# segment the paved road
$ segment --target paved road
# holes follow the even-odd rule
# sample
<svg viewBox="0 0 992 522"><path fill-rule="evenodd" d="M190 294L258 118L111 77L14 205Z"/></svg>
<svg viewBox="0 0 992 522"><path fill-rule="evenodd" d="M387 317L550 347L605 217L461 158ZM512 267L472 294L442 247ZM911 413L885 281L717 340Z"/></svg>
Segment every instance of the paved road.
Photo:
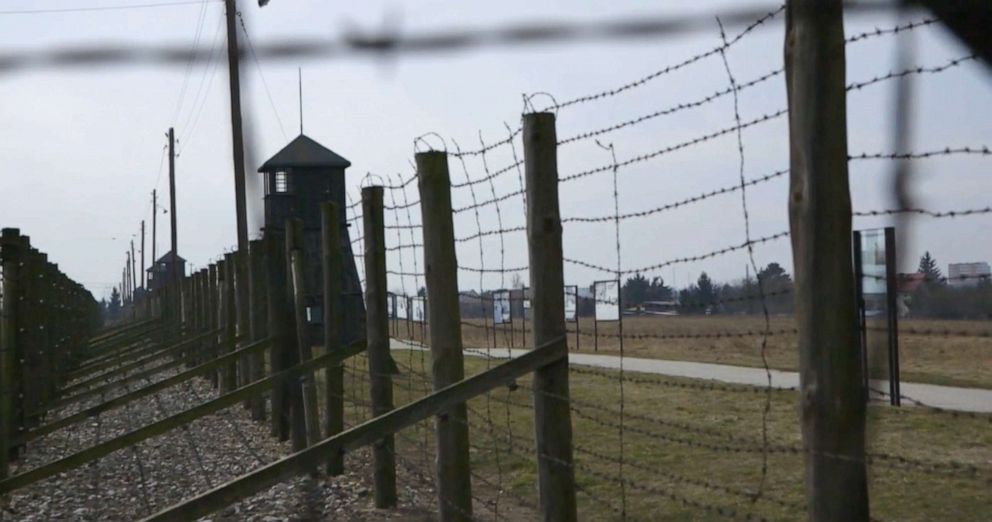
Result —
<svg viewBox="0 0 992 522"><path fill-rule="evenodd" d="M626 371L690 378L714 380L729 383L758 386L766 386L768 377L764 369L719 364L624 357L623 362ZM992 390L901 382L901 394L930 406L961 411L992 413ZM617 356L571 352L569 356L570 364L612 369L619 369L621 359ZM797 388L799 384L798 372L770 370L772 387L783 388ZM392 339L392 349L421 349L418 345ZM872 388L888 391L888 381L873 381ZM469 356L485 356L485 349L468 349L465 353ZM513 358L523 354L525 350L515 349L510 351ZM505 355L506 349L493 350L494 354ZM909 401L903 400L904 406L909 406Z"/></svg>

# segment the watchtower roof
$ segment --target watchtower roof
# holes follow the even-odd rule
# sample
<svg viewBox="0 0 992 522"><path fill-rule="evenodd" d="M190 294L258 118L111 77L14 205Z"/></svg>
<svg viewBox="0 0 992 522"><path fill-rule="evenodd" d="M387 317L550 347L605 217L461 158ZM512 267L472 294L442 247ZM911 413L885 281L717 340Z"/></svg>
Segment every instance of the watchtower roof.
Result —
<svg viewBox="0 0 992 522"><path fill-rule="evenodd" d="M258 172L271 172L285 169L300 168L348 168L351 162L305 135L301 134L259 167Z"/></svg>

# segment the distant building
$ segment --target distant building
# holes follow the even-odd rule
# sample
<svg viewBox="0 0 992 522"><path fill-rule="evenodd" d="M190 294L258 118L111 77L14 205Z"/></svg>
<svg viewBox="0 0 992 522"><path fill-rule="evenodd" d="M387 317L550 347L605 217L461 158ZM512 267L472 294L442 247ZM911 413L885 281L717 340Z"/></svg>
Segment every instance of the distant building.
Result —
<svg viewBox="0 0 992 522"><path fill-rule="evenodd" d="M185 274L185 266L186 260L180 256L176 255L170 250L155 262L151 268L147 269L147 285L149 290L158 290L170 284L173 279L173 264L178 264L175 272L181 279Z"/></svg>
<svg viewBox="0 0 992 522"><path fill-rule="evenodd" d="M967 287L976 286L984 280L988 280L992 275L992 271L988 262L972 262L968 263L950 263L948 269L948 284L955 287Z"/></svg>

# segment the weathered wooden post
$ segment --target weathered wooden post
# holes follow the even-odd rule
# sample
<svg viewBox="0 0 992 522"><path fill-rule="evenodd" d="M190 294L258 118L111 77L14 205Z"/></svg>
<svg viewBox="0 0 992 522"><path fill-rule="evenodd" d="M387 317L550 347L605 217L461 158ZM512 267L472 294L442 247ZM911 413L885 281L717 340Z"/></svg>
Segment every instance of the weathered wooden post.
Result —
<svg viewBox="0 0 992 522"><path fill-rule="evenodd" d="M285 263L282 248L283 237L272 229L266 228L263 239L265 254L266 272L268 333L272 340L269 351L271 376L287 368L284 355L290 342L289 333L290 328L286 316L287 307L286 300L287 295ZM271 434L282 441L289 439L289 416L288 398L286 394L287 386L280 377L271 389Z"/></svg>
<svg viewBox="0 0 992 522"><path fill-rule="evenodd" d="M236 328L235 344L232 348L236 350L248 344L250 331L250 296L248 291L249 287L248 246L243 250L234 251L235 278L234 283L235 289L234 293ZM237 372L237 386L241 387L251 382L251 360L249 356L245 355L238 358L236 366ZM251 411L253 401L259 396L246 399L243 403L244 409Z"/></svg>
<svg viewBox="0 0 992 522"><path fill-rule="evenodd" d="M292 246L303 242L302 224L299 219L290 218L286 220L283 259L285 276L284 285L285 290L284 301L284 308L287 336L287 342L284 346L283 359L286 368L292 367L300 362L294 315L295 305L293 289L295 285L291 268L292 264ZM290 434L293 450L298 451L306 448L308 438L301 378L295 377L285 381L288 404Z"/></svg>
<svg viewBox="0 0 992 522"><path fill-rule="evenodd" d="M562 229L559 208L556 129L554 113L530 113L523 117L523 135L527 206L527 228L534 345L539 347L552 342L560 342L561 359L534 372L533 393L541 519L547 521L573 521L577 519L574 473L572 465L572 431L569 400L569 374L564 307Z"/></svg>
<svg viewBox="0 0 992 522"><path fill-rule="evenodd" d="M851 245L852 232L846 127L845 53L842 0L788 0L786 12L785 59L790 135L790 225L794 264L796 312L800 358L800 407L806 469L805 482L810 521L868 521L869 511L865 458L866 395L859 355Z"/></svg>
<svg viewBox="0 0 992 522"><path fill-rule="evenodd" d="M373 418L393 410L392 371L390 348L383 207L383 188L379 186L362 188L362 198L364 231L363 235L365 248L364 255L366 282L366 307L367 319L366 326L371 405ZM376 508L395 508L397 501L394 450L394 436L388 435L373 444L374 470L374 495Z"/></svg>
<svg viewBox="0 0 992 522"><path fill-rule="evenodd" d="M217 330L220 326L220 312L219 308L220 304L218 278L218 265L215 263L209 265L207 283L208 307L208 322L210 330ZM218 357L219 338L223 336L219 334L215 335L211 335L209 344L208 357L212 359ZM216 371L211 371L209 375L211 383L214 388L218 388L220 377L220 369Z"/></svg>
<svg viewBox="0 0 992 522"><path fill-rule="evenodd" d="M450 179L446 153L437 150L415 154L422 213L425 275L427 288L433 389L439 390L464 378L463 350L457 280L457 264L454 237L450 189ZM437 469L437 487L440 518L442 522L471 520L472 509L469 442L466 405L463 403L436 417Z"/></svg>
<svg viewBox="0 0 992 522"><path fill-rule="evenodd" d="M20 423L15 417L15 401L18 395L16 390L18 359L16 353L18 324L16 312L19 293L18 284L19 274L18 242L19 230L7 228L0 233L0 264L2 271L0 282L2 286L0 309L0 480L6 479L9 471L9 457L12 446L12 440Z"/></svg>
<svg viewBox="0 0 992 522"><path fill-rule="evenodd" d="M267 335L267 326L265 270L264 245L261 240L254 240L249 243L249 263L250 337L253 342L262 341ZM255 351L251 356L251 381L256 381L264 377L264 353ZM253 398L251 410L253 421L264 421L266 416L265 397L260 395Z"/></svg>
<svg viewBox="0 0 992 522"><path fill-rule="evenodd" d="M299 362L312 360L313 355L308 333L304 258L303 245L303 220L294 219L287 222L286 246L289 261L290 279L294 311L298 356ZM304 372L299 379L303 397L303 406L308 446L320 441L321 437L316 386L313 372Z"/></svg>
<svg viewBox="0 0 992 522"><path fill-rule="evenodd" d="M342 313L341 284L343 274L342 251L340 243L340 223L338 217L339 207L333 202L321 203L322 233L322 262L324 305L323 313L325 348L326 353L341 349L343 345L341 334ZM344 430L344 369L342 363L331 363L325 369L325 412L326 426L325 435L330 438ZM328 458L327 475L336 476L343 473L344 454L340 452L336 452Z"/></svg>
<svg viewBox="0 0 992 522"><path fill-rule="evenodd" d="M223 336L223 342L220 350L221 354L225 354L234 349L236 331L236 314L234 300L235 293L234 282L234 263L233 254L227 253L219 264L218 273L221 280L221 289ZM221 393L227 393L237 388L237 368L236 361L232 361L221 368Z"/></svg>

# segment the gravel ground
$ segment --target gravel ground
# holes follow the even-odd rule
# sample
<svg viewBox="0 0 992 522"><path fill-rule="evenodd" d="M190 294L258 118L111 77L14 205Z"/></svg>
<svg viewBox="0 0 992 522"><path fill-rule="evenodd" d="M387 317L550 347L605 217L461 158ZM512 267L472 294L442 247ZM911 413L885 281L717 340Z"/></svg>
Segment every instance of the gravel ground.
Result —
<svg viewBox="0 0 992 522"><path fill-rule="evenodd" d="M176 430L113 453L74 470L35 483L0 499L0 521L112 521L137 520L198 494L290 453L290 445L270 436L268 424L252 422L248 411L238 405L198 420ZM277 485L201 520L216 521L244 521L323 520L368 521L389 520L427 521L436 519L431 456L397 455L398 509L377 511L372 504L371 453L366 448L346 455L345 474L337 477L299 477ZM189 408L218 396L207 379L194 379L30 442L12 472L25 472ZM44 422L53 421L180 372L184 368L174 368L152 377L50 412ZM477 497L474 510L478 518L487 518L487 500ZM511 520L534 519L533 511L507 512ZM362 421L367 413L354 403L346 414ZM127 372L133 374L168 361L164 357ZM101 380L91 385L100 386L107 381Z"/></svg>
<svg viewBox="0 0 992 522"><path fill-rule="evenodd" d="M235 406L134 446L113 453L84 466L20 489L3 499L0 521L110 521L139 519L290 453L290 446L268 435L268 425L252 422L246 409ZM368 451L356 451L346 457L347 474L337 477L300 477L273 487L202 520L227 521L328 520L433 520L433 489L403 468L399 468L400 508L395 510L376 510L371 504L371 486L367 472L371 459ZM217 395L207 380L195 379L30 442L24 454L11 472L24 472L186 409ZM101 397L94 397L49 413L46 423L150 383L145 380ZM175 368L153 377L156 381L181 371ZM162 363L162 359L134 369L132 373Z"/></svg>

